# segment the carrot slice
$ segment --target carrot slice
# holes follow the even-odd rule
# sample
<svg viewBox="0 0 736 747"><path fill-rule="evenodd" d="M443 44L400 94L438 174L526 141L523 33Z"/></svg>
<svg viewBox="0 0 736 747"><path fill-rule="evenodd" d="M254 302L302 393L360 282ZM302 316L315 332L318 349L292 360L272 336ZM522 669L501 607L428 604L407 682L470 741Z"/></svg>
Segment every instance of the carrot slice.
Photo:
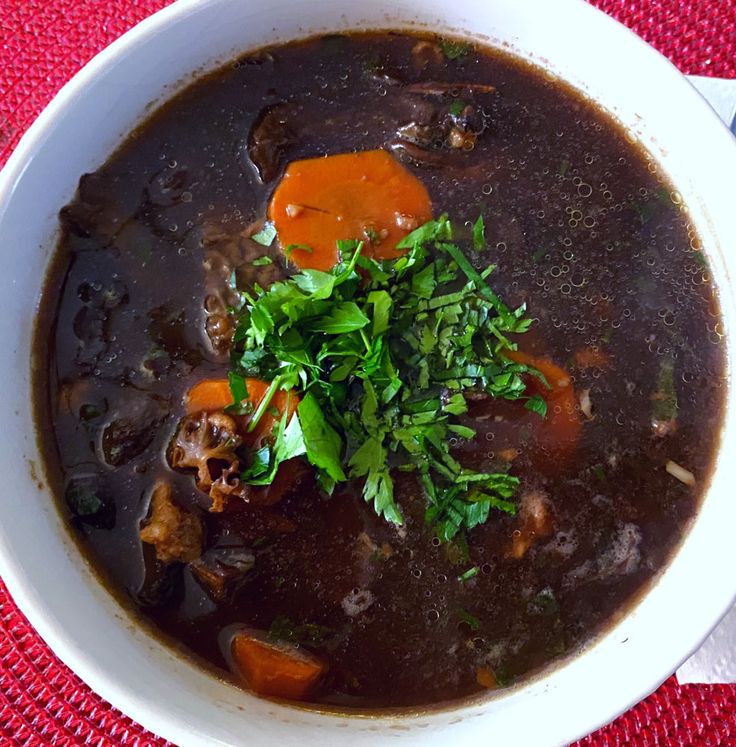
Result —
<svg viewBox="0 0 736 747"><path fill-rule="evenodd" d="M247 432L248 416L240 418L242 435L246 444L252 444L271 433L282 416L288 409L287 422L295 414L300 398L292 391L276 390L269 404L269 408L262 416L252 432ZM234 403L228 379L205 379L192 386L184 397L187 413L191 414L196 412L220 410ZM270 383L254 378L245 379L249 398L256 409L269 389Z"/></svg>
<svg viewBox="0 0 736 747"><path fill-rule="evenodd" d="M312 251L297 249L290 250L290 257L299 267L328 270L338 262L337 240L372 238L366 243L365 253L379 259L391 258L401 255L395 245L413 229L431 219L431 202L425 186L409 171L384 150L374 150L295 161L289 165L270 202L269 217L274 224L283 250L299 245L309 247Z"/></svg>
<svg viewBox="0 0 736 747"><path fill-rule="evenodd" d="M487 667L479 667L476 671L476 681L481 686L488 689L494 689L498 687L498 684L495 676L491 669Z"/></svg>
<svg viewBox="0 0 736 747"><path fill-rule="evenodd" d="M551 388L546 387L535 377L530 377L528 384L529 389L543 398L548 406L548 414L537 435L538 442L550 452L558 456L564 456L571 452L577 442L582 423L576 409L577 399L569 373L548 359L533 356L521 351L505 351L506 356L517 363L537 368L545 377Z"/></svg>
<svg viewBox="0 0 736 747"><path fill-rule="evenodd" d="M303 700L326 672L326 666L324 662L310 653L286 644L269 642L262 639L258 633L251 633L243 631L235 635L232 645L232 654L236 667L251 689L258 694L294 700Z"/></svg>
<svg viewBox="0 0 736 747"><path fill-rule="evenodd" d="M233 403L230 387L227 379L206 379L198 382L188 390L185 396L185 405L188 414L204 411L214 411L223 409Z"/></svg>

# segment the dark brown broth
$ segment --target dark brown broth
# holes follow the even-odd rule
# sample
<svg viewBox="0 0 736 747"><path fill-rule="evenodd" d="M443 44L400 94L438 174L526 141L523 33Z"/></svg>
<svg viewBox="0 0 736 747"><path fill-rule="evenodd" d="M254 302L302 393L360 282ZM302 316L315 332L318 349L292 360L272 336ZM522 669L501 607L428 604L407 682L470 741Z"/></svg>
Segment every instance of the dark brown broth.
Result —
<svg viewBox="0 0 736 747"><path fill-rule="evenodd" d="M191 85L141 126L100 170L82 178L76 200L64 212L59 258L46 292L53 324L39 332L37 354L49 379L38 389L37 416L47 436L48 467L63 485L90 484L107 507L93 516L71 518L93 563L158 628L217 666L226 667L218 640L223 628L240 623L267 630L277 615L330 627L335 635L316 649L330 661L330 674L317 702L366 707L409 706L457 698L477 691L476 668L489 665L502 683L513 681L587 641L636 595L668 558L693 515L710 468L722 415L723 363L716 299L686 220L650 157L636 149L612 121L558 82L493 51L481 50L416 71L411 64L415 36L368 34L291 44L249 57ZM462 223L484 213L491 245L484 260L498 263L493 285L512 305L526 300L536 323L524 346L571 369L577 391L590 390L596 418L584 424L577 451L566 462L533 446L534 416L507 405L477 403L470 415L479 431L475 442L457 446L461 460L487 467L503 447L521 450L511 470L522 478L522 494L540 490L551 501L555 534L538 540L521 560L504 557L518 520L499 513L470 534L467 559L455 546L438 546L423 521L424 500L411 478L401 478L396 491L408 522L401 532L379 520L354 488L346 487L327 500L305 474L294 492L274 508L212 515L190 476L170 471L164 453L181 415L183 393L198 379L223 373L228 363L212 353L204 334L205 246L226 256L267 251L237 238L244 228L262 216L275 181L262 186L243 153L251 123L265 105L290 101L303 125L287 159L383 147L408 115L402 87L376 82L376 65L410 79L488 82L498 88L487 104L491 125L470 153L454 153L450 168L411 167L430 191L435 209ZM160 475L173 483L178 501L199 511L207 526L207 545L236 543L253 549L257 565L234 600L216 606L184 566L159 568L137 536L153 483ZM652 401L663 361L672 358L679 409L677 431L663 438L652 435ZM575 368L575 351L597 345L609 356L610 368ZM103 428L126 418L129 434L104 456ZM664 471L669 458L695 473L699 485L689 489ZM352 618L344 600L356 590L369 590L373 604ZM457 576L476 566L481 572L463 583ZM480 621L477 631L461 619L465 612Z"/></svg>

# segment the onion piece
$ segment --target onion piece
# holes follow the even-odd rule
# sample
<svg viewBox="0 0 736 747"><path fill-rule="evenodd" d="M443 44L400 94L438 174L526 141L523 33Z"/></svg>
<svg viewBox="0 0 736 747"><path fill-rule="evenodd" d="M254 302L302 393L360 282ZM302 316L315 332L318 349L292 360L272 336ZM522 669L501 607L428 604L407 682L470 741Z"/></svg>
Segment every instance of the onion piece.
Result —
<svg viewBox="0 0 736 747"><path fill-rule="evenodd" d="M668 474L669 474L684 484L690 486L694 486L696 482L695 476L691 472L675 462L671 460L668 460L665 468Z"/></svg>
<svg viewBox="0 0 736 747"><path fill-rule="evenodd" d="M592 412L592 405L590 397L590 389L585 389L581 391L580 398L580 407L582 412L588 420L592 420L594 416Z"/></svg>

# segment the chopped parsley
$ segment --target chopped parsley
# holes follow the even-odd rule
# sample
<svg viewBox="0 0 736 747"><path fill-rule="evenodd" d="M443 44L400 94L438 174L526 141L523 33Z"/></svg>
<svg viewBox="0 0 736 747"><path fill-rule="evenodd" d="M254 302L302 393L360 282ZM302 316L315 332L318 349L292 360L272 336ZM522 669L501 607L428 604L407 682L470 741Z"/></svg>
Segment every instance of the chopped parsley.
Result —
<svg viewBox="0 0 736 747"><path fill-rule="evenodd" d="M473 246L476 251L481 251L486 247L485 228L484 220L482 215L480 215L474 224L472 229L473 241Z"/></svg>
<svg viewBox="0 0 736 747"><path fill-rule="evenodd" d="M467 42L444 38L439 40L439 45L441 50L447 59L452 60L460 59L466 56L472 49L472 45Z"/></svg>
<svg viewBox="0 0 736 747"><path fill-rule="evenodd" d="M480 629L481 625L481 621L477 617L466 611L461 609L457 611L457 616L460 621L468 625L472 631L476 631Z"/></svg>
<svg viewBox="0 0 736 747"><path fill-rule="evenodd" d="M262 229L250 237L255 242L264 246L270 247L276 237L276 229L273 223L269 221L267 221Z"/></svg>
<svg viewBox="0 0 736 747"><path fill-rule="evenodd" d="M266 255L264 255L253 260L251 263L252 266L264 266L272 264L273 262L272 258Z"/></svg>
<svg viewBox="0 0 736 747"><path fill-rule="evenodd" d="M320 646L327 640L335 635L335 631L328 627L311 623L295 624L287 617L282 614L274 618L267 634L269 639L273 641L283 641L302 645Z"/></svg>
<svg viewBox="0 0 736 747"><path fill-rule="evenodd" d="M459 575L457 580L460 582L464 582L469 580L473 578L479 574L480 570L478 566L474 566L469 569L460 575Z"/></svg>
<svg viewBox="0 0 736 747"><path fill-rule="evenodd" d="M465 107L465 102L460 99L455 98L452 102L449 109L450 114L455 117L460 117L462 114Z"/></svg>
<svg viewBox="0 0 736 747"><path fill-rule="evenodd" d="M453 227L446 215L418 227L397 245L407 253L393 260L377 261L364 255L362 241L338 241L339 263L328 272L306 269L264 290L259 286L241 290L232 350L231 386L234 395L244 392L233 379L255 377L272 383L250 419L250 429L256 426L277 390L293 391L300 399L296 417L286 423L286 412L277 425L271 443L260 448L241 478L250 485L270 484L281 461L303 454L316 470L320 487L330 495L337 483L355 479L362 481L363 498L386 520L401 525L403 517L394 495L393 470L412 471L423 488L426 500L425 518L442 542L487 521L491 509L514 514L518 478L504 471L480 472L461 465L450 452L451 437L475 438L475 430L459 419L468 410L464 391L482 392L493 398L524 401L527 408L543 415L542 399L525 395L524 375L535 370L509 360L503 352L517 349L510 335L524 333L531 324L523 305L513 311L491 290L487 281L495 266L477 270L453 238ZM482 218L473 230L473 246L485 245Z"/></svg>

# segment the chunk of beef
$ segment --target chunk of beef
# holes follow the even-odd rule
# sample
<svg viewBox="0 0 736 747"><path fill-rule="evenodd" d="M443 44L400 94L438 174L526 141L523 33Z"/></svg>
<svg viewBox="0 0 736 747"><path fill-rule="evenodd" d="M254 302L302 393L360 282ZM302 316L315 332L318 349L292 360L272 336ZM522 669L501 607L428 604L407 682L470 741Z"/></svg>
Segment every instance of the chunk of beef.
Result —
<svg viewBox="0 0 736 747"><path fill-rule="evenodd" d="M171 486L167 482L159 480L154 487L151 498L149 516L140 530L139 535L142 542L153 545L158 559L161 563L182 562L192 562L200 556L202 546L203 530L199 517L177 505L173 500Z"/></svg>
<svg viewBox="0 0 736 747"><path fill-rule="evenodd" d="M85 174L80 178L76 199L60 211L61 225L68 231L80 237L93 239L104 247L112 243L118 232L130 219L138 209L140 200L140 193L135 190L121 190L120 185L115 177L102 172Z"/></svg>
<svg viewBox="0 0 736 747"><path fill-rule="evenodd" d="M76 314L73 323L74 332L79 342L79 348L76 355L76 360L83 369L90 370L96 366L98 362L107 351L109 346L108 331L110 314L117 308L128 303L129 298L126 286L117 280L103 286L84 282L77 289L77 296L83 305Z"/></svg>
<svg viewBox="0 0 736 747"><path fill-rule="evenodd" d="M189 566L192 573L213 600L221 602L231 595L244 580L248 573L255 566L255 557L249 549L241 544L232 546L219 546L208 549L200 558L193 561Z"/></svg>
<svg viewBox="0 0 736 747"><path fill-rule="evenodd" d="M137 394L132 398L126 401L124 407L116 409L102 431L101 442L101 449L104 460L110 466L119 467L131 461L142 454L152 442L159 427L167 415L167 409L161 402L150 397L144 397Z"/></svg>
<svg viewBox="0 0 736 747"><path fill-rule="evenodd" d="M225 360L229 353L234 331L234 319L230 310L238 306L240 298L232 283L234 276L238 288L249 288L257 281L264 288L285 277L280 252L275 242L271 247L266 247L252 240L251 236L263 228L263 220L253 222L245 230L228 231L217 225L207 225L202 232L201 240L205 255L204 263L206 296L204 301L205 323L205 335L216 356ZM258 266L253 265L253 261L266 255L272 259L271 264Z"/></svg>
<svg viewBox="0 0 736 747"><path fill-rule="evenodd" d="M615 576L627 575L638 570L641 559L641 553L642 533L638 526L632 523L624 523L620 522L605 549L597 558L598 574L599 578L603 580Z"/></svg>
<svg viewBox="0 0 736 747"><path fill-rule="evenodd" d="M284 161L285 150L296 138L294 122L295 106L283 102L265 108L258 116L252 126L248 136L247 153L261 180L265 183L274 180L278 175Z"/></svg>
<svg viewBox="0 0 736 747"><path fill-rule="evenodd" d="M456 151L470 151L475 147L476 139L488 128L488 118L481 104L475 98L493 93L495 89L491 86L471 83L426 81L403 86L406 122L397 128L396 137L388 143L389 149L400 158L420 165L437 167L451 165L455 159L452 154Z"/></svg>

